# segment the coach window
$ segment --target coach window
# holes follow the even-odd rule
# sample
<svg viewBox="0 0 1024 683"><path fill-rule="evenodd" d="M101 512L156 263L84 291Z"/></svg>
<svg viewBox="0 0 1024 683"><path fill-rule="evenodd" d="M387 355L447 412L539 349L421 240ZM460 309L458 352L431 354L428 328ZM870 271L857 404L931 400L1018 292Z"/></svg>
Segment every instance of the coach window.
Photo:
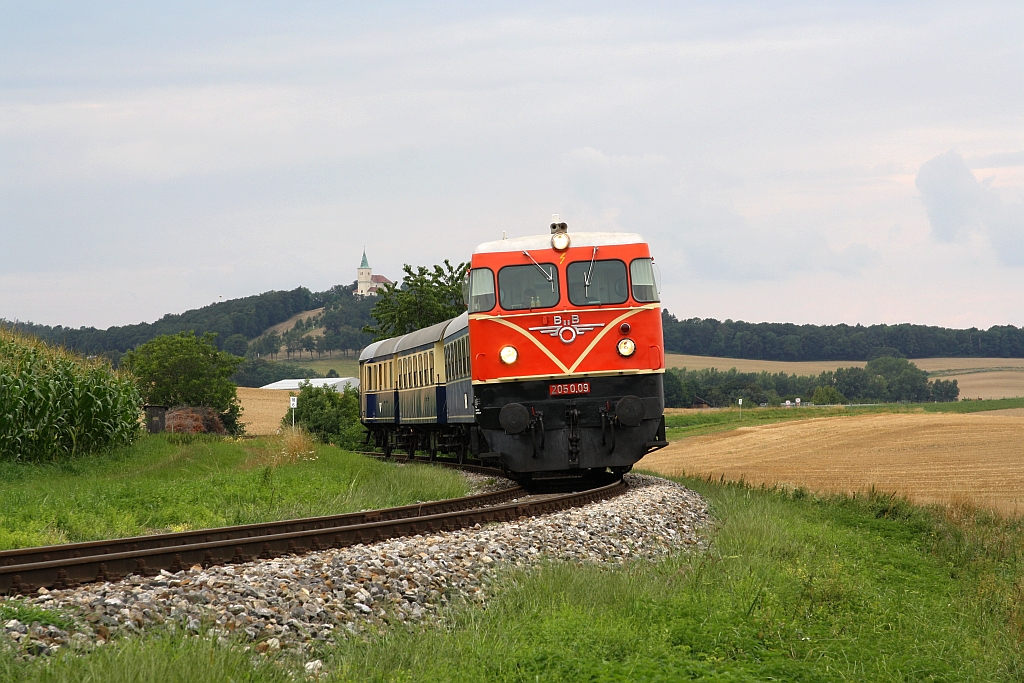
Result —
<svg viewBox="0 0 1024 683"><path fill-rule="evenodd" d="M495 302L494 275L489 268L476 268L470 271L468 287L469 291L468 308L470 313L486 312L494 308Z"/></svg>
<svg viewBox="0 0 1024 683"><path fill-rule="evenodd" d="M657 273L652 258L640 258L632 261L630 267L630 272L632 283L632 293L635 300L642 303L659 302L659 285Z"/></svg>
<svg viewBox="0 0 1024 683"><path fill-rule="evenodd" d="M501 269L498 276L499 292L501 307L506 310L518 310L553 307L559 303L558 268L552 263L532 264L517 266L508 266Z"/></svg>
<svg viewBox="0 0 1024 683"><path fill-rule="evenodd" d="M567 282L570 302L576 306L613 304L622 304L628 299L628 288L625 263L619 260L589 260L570 263L567 269Z"/></svg>

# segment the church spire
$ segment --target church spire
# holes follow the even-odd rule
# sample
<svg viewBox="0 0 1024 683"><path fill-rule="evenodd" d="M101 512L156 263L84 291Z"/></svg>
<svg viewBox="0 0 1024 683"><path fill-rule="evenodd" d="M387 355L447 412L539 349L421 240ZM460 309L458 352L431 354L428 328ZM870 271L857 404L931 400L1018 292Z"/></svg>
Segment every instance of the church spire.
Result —
<svg viewBox="0 0 1024 683"><path fill-rule="evenodd" d="M359 267L362 268L369 268L368 260L366 255L365 248L364 246L364 248L361 262Z"/></svg>

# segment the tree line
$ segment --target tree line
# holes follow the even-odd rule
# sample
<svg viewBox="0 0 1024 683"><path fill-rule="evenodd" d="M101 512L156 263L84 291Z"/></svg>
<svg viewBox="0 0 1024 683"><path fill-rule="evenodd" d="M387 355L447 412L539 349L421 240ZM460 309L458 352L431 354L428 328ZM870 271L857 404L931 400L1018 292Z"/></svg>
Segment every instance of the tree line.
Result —
<svg viewBox="0 0 1024 683"><path fill-rule="evenodd" d="M757 373L743 373L733 368L728 371L713 369L694 370L671 368L665 372L665 398L667 407L688 407L705 403L713 407L734 406L741 397L747 405L778 405L787 400L795 401L798 396L802 401L817 404L900 402L956 401L960 391L956 380L936 380L929 382L927 374L905 358L879 357L868 362L864 368L856 367L841 368L812 375L761 372Z"/></svg>
<svg viewBox="0 0 1024 683"><path fill-rule="evenodd" d="M666 350L675 353L748 359L791 361L830 360L868 360L883 356L914 358L943 357L991 357L1024 358L1024 329L1011 326L994 326L988 329L955 329L932 326L906 324L888 325L799 325L787 323L750 323L739 321L694 318L679 320L665 309L662 314Z"/></svg>

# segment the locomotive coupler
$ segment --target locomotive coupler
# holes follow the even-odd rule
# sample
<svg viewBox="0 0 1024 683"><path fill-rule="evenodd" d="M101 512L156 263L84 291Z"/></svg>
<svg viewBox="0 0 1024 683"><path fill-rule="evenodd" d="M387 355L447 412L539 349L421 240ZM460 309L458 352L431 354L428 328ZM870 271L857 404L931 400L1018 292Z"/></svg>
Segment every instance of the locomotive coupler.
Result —
<svg viewBox="0 0 1024 683"><path fill-rule="evenodd" d="M611 413L611 407L610 402L606 402L606 406L599 411L601 422L601 430L602 445L607 445L610 440L609 454L614 451L616 442L615 427L615 417ZM610 438L605 436L610 432Z"/></svg>
<svg viewBox="0 0 1024 683"><path fill-rule="evenodd" d="M539 450L543 450L545 446L545 438L543 416L543 412L535 409L531 407L531 412L532 418L529 427L531 431L531 436L533 447L533 452L532 457L537 458L539 454ZM540 439L539 449L538 447L538 432Z"/></svg>
<svg viewBox="0 0 1024 683"><path fill-rule="evenodd" d="M579 466L580 441L579 426L580 413L576 406L576 401L568 401L566 404L565 417L565 423L569 430L568 437L568 455L569 465L577 467Z"/></svg>

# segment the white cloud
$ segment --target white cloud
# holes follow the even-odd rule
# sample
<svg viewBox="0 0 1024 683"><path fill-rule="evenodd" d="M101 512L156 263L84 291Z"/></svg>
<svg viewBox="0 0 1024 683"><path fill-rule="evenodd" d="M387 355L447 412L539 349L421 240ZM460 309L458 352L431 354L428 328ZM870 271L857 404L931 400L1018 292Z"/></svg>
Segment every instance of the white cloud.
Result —
<svg viewBox="0 0 1024 683"><path fill-rule="evenodd" d="M929 160L921 166L916 181L935 239L947 242L964 242L974 236L988 238L1001 260L1012 266L1024 266L1024 204L1006 202L988 182L977 179L962 156L953 150ZM1016 155L991 155L985 161L986 167L994 167L998 162L1009 163L1015 159Z"/></svg>

